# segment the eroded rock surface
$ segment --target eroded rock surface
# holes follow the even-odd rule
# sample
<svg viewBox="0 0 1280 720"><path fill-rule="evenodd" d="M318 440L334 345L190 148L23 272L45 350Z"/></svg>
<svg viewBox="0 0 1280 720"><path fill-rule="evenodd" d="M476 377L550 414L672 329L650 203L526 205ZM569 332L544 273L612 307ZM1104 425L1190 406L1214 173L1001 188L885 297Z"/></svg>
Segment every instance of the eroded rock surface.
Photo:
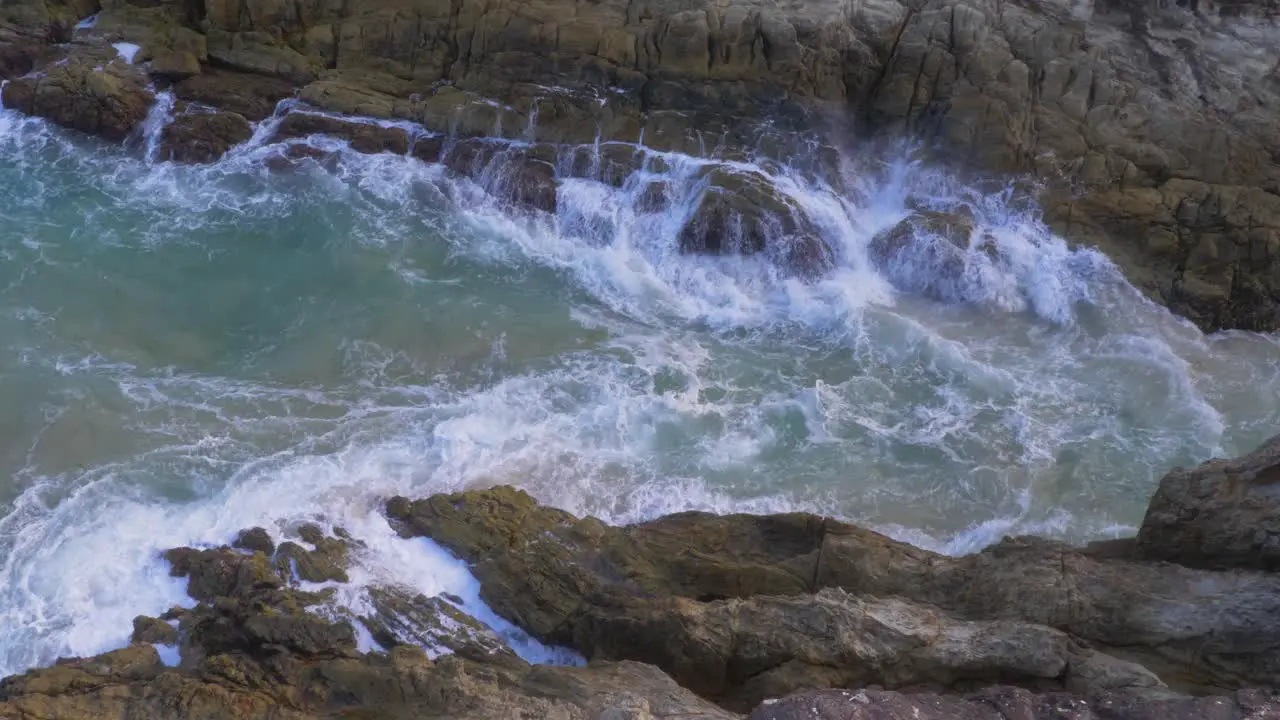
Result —
<svg viewBox="0 0 1280 720"><path fill-rule="evenodd" d="M1238 567L1280 572L1280 436L1248 455L1239 458L1214 460L1192 469L1177 469L1163 478L1150 504L1138 536L1138 549L1144 556L1176 562L1187 566L1218 569Z"/></svg>
<svg viewBox="0 0 1280 720"><path fill-rule="evenodd" d="M923 604L942 612L916 624L935 628L926 644L936 650L951 633L999 637L993 646L1010 651L1038 632L1026 645L1045 651L1062 642L1055 668L1071 664L1068 638L1049 640L1059 630L1087 647L1138 661L1178 686L1236 687L1280 682L1280 576L1255 573L1214 573L1165 564L1097 557L1058 543L1032 538L1012 538L975 555L953 558L930 553L860 528L811 515L730 516L684 513L621 529L540 506L519 490L498 488L416 501L392 499L387 510L404 534L429 536L472 564L484 597L495 610L546 641L574 646L591 657L632 658L655 662L687 684L713 695L733 696L759 673L799 660L816 668L837 666L883 686L928 682L903 670L914 662L906 651L885 665L862 653L857 632L848 636L851 646L827 634L824 649L799 651L786 631L786 618L818 617L808 628L848 625L868 633L885 597ZM1027 676L1069 680L1063 673L1029 669L1035 664L987 656L966 667L975 674L997 679L1014 664ZM748 673L752 648L790 647ZM730 619L753 613L768 621L740 626ZM788 612L767 610L785 602L795 603ZM936 680L940 661L920 659L921 667L933 663ZM817 594L834 587L849 594ZM791 688L813 681L818 670ZM844 654L838 663L823 653ZM886 637L899 637L891 623ZM968 627L963 621L995 624Z"/></svg>

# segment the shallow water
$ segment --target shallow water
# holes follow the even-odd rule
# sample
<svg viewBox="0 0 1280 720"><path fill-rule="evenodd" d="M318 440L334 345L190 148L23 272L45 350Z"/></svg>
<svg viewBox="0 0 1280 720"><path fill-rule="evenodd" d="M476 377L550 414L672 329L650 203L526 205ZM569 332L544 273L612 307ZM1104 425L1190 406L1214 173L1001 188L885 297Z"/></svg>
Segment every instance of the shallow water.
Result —
<svg viewBox="0 0 1280 720"><path fill-rule="evenodd" d="M1132 532L1160 475L1172 467L1251 449L1280 425L1280 338L1246 333L1205 335L1141 297L1101 254L1070 249L1003 194L984 195L908 161L851 160L844 175L819 181L778 165L738 163L738 172L762 172L817 220L838 254L838 270L814 284L788 279L764 259L680 256L675 236L698 195L700 159L666 153L618 190L591 180L566 180L556 217L535 217L498 206L477 186L405 157L357 155L326 139L309 142L341 153L333 164L305 162L294 172L270 172L260 136L213 167L154 164L154 142L112 148L0 110L0 660L0 674L124 643L132 617L189 602L156 553L179 544L226 542L239 528L260 524L285 535L302 520L343 526L367 543L346 602L358 608L361 584L394 581L461 595L489 621L469 573L431 543L396 539L379 511L384 498L509 483L570 511L624 523L683 509L762 512L797 509L836 515L948 553L968 552L1017 532L1081 541ZM910 291L940 280L925 258L878 270L867 260L867 240L904 217L909 194L940 207L969 201L1000 252L973 251L964 277L945 279L947 303ZM667 182L675 199L668 212L644 214L637 199L650 180ZM147 128L153 138L167 117L162 107ZM552 652L528 643L523 652L538 659Z"/></svg>

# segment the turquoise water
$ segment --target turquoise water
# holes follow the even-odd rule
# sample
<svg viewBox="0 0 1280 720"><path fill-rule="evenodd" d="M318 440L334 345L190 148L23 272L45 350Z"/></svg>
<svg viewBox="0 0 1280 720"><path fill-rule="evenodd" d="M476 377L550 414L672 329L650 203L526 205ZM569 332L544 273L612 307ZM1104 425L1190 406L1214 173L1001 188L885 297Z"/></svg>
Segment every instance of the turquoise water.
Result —
<svg viewBox="0 0 1280 720"><path fill-rule="evenodd" d="M763 260L680 256L675 236L697 193L698 159L670 154L648 178L668 183L677 200L665 214L637 212L638 179L619 190L586 179L565 182L557 216L533 216L496 204L479 187L407 158L350 154L334 141L310 141L339 153L335 161L272 172L263 161L272 148L251 144L209 168L146 163L142 147L109 147L0 110L0 639L0 674L123 643L132 618L185 600L155 552L180 544L226 541L239 528L260 523L284 534L302 520L345 526L367 542L355 584L399 580L429 591L474 591L473 580L430 545L395 539L378 511L384 498L510 483L569 510L623 523L690 508L730 511L810 510L857 520L934 549L964 553L1012 533L1031 532L1079 541L1133 531L1158 478L1171 467L1250 449L1280 426L1280 339L1245 332L1206 336L1140 297L1096 252L1071 250L1030 215L911 163L852 158L844 175L815 181L777 166L735 166L762 173L815 217L839 254L839 268L817 284L788 279ZM866 240L905 216L907 196L971 201L1001 250L997 259L975 256L948 304L903 289L939 270L926 261L882 270L866 259Z"/></svg>

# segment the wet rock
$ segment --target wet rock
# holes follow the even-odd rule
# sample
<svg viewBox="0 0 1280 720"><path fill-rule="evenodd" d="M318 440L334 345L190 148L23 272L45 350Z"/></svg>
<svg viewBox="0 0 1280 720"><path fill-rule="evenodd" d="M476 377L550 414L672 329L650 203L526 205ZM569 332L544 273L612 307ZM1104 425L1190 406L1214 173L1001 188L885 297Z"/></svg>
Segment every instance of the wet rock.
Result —
<svg viewBox="0 0 1280 720"><path fill-rule="evenodd" d="M314 545L314 550L307 550L296 543L287 541L280 544L275 555L275 563L283 577L288 578L296 577L305 582L319 583L332 581L345 583L349 581L347 571L350 549L348 542L338 538L325 536L319 528L313 525L305 525L298 529L303 541Z"/></svg>
<svg viewBox="0 0 1280 720"><path fill-rule="evenodd" d="M444 597L430 597L398 587L371 587L368 595L375 612L360 619L377 642L385 648L408 645L447 650L466 658L503 666L519 666L525 664L496 633L461 610Z"/></svg>
<svg viewBox="0 0 1280 720"><path fill-rule="evenodd" d="M253 129L244 117L231 112L188 112L177 116L161 132L159 155L161 159L184 163L207 163L217 161L232 148L245 142L252 136Z"/></svg>
<svg viewBox="0 0 1280 720"><path fill-rule="evenodd" d="M555 171L556 150L553 146L539 145L531 147L490 140L466 139L447 145L442 155L443 164L457 174L473 179L495 197L506 202L544 212L555 212L558 200L558 184Z"/></svg>
<svg viewBox="0 0 1280 720"><path fill-rule="evenodd" d="M164 557L171 565L171 574L175 577L188 577L188 594L197 600L210 601L220 597L247 597L255 593L281 588L282 582L270 560L265 555L256 553L250 556L246 556L229 548L197 549L184 547L167 550Z"/></svg>
<svg viewBox="0 0 1280 720"><path fill-rule="evenodd" d="M679 236L681 251L688 253L724 255L767 253L785 269L804 277L817 277L831 268L835 257L817 228L797 204L774 187L764 175L753 172L716 168L709 171L703 180L707 185Z"/></svg>
<svg viewBox="0 0 1280 720"><path fill-rule="evenodd" d="M1175 469L1163 478L1151 502L1138 535L1138 550L1144 557L1171 561L1191 567L1218 569L1243 568L1280 572L1280 436L1276 436L1254 452L1239 458L1209 461L1193 469Z"/></svg>
<svg viewBox="0 0 1280 720"><path fill-rule="evenodd" d="M557 510L541 507L521 491L499 488L410 502L401 498L388 503L388 513L402 534L428 536L469 562L482 585L482 596L494 610L546 641L633 658L675 657L665 644L681 642L676 601L710 602L761 595L793 596L837 587L860 597L897 598L934 606L960 621L1016 620L1057 629L1099 649L1122 644L1126 656L1183 683L1225 687L1280 681L1280 625L1280 576L1199 571L1175 566L1096 557L1060 544L1031 538L1008 539L978 554L957 558L936 555L853 526L810 515L729 516L683 513L624 528L611 528L592 518L578 519ZM611 645L617 621L665 630L637 633L630 644Z"/></svg>
<svg viewBox="0 0 1280 720"><path fill-rule="evenodd" d="M169 645L175 645L178 641L178 631L166 621L160 619L144 616L137 616L133 622L133 632L131 636L131 643L147 643Z"/></svg>
<svg viewBox="0 0 1280 720"><path fill-rule="evenodd" d="M291 113L282 121L271 141L277 142L293 138L302 138L314 135L325 135L347 140L356 152L371 154L386 152L402 155L409 153L409 137L404 129L396 127L387 127L370 122L354 121L307 113Z"/></svg>
<svg viewBox="0 0 1280 720"><path fill-rule="evenodd" d="M964 281L971 262L968 251L975 239L976 223L971 211L965 208L957 212L944 212L917 210L891 228L874 236L868 244L868 255L899 289L922 294L933 299L948 302L959 302L966 298Z"/></svg>
<svg viewBox="0 0 1280 720"><path fill-rule="evenodd" d="M62 126L117 141L126 139L143 123L154 99L146 78L138 68L99 53L76 55L65 63L48 68L43 74L25 76L12 80L3 87L3 106L31 115L44 117Z"/></svg>
<svg viewBox="0 0 1280 720"><path fill-rule="evenodd" d="M254 527L239 532L232 544L233 547L254 552L261 552L269 556L275 553L275 544L268 531L260 527Z"/></svg>
<svg viewBox="0 0 1280 720"><path fill-rule="evenodd" d="M197 102L241 115L250 121L260 121L272 115L280 101L293 96L295 85L280 79L228 71L223 69L206 68L202 73L177 83L172 90L178 98L192 102Z"/></svg>
<svg viewBox="0 0 1280 720"><path fill-rule="evenodd" d="M1109 693L1087 698L1054 693L1036 694L1023 689L1002 687L988 689L966 696L944 696L925 694L908 694L875 690L828 690L809 692L765 703L750 713L747 720L1237 720L1270 718L1280 713L1280 699L1258 691L1242 692L1233 696L1208 698L1163 698L1125 693Z"/></svg>

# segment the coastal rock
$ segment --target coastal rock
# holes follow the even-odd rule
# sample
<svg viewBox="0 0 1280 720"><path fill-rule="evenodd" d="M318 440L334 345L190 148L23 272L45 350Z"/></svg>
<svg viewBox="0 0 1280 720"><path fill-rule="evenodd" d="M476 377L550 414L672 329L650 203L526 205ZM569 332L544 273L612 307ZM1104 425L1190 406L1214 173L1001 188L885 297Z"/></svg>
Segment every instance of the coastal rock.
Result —
<svg viewBox="0 0 1280 720"><path fill-rule="evenodd" d="M201 73L201 65L199 60L193 53L169 50L155 56L151 63L150 71L152 75L172 81L177 82Z"/></svg>
<svg viewBox="0 0 1280 720"><path fill-rule="evenodd" d="M197 102L241 115L250 121L259 121L271 116L281 101L294 95L296 89L294 85L284 80L211 68L206 68L201 74L185 79L174 86L173 91L178 98L186 101Z"/></svg>
<svg viewBox="0 0 1280 720"><path fill-rule="evenodd" d="M461 610L447 599L440 597L430 597L395 586L369 588L368 594L374 613L359 619L376 641L385 648L407 645L450 651L462 657L497 665L516 666L525 664L496 633Z"/></svg>
<svg viewBox="0 0 1280 720"><path fill-rule="evenodd" d="M453 172L473 179L495 197L502 201L543 212L554 212L557 206L558 188L555 169L556 149L550 145L516 146L503 142L478 139L460 140L443 149L440 161Z"/></svg>
<svg viewBox="0 0 1280 720"><path fill-rule="evenodd" d="M3 105L30 115L41 116L65 127L119 141L128 138L144 121L154 98L145 75L136 67L97 52L73 57L63 63L48 68L43 74L26 76L12 80L5 85L3 91Z"/></svg>
<svg viewBox="0 0 1280 720"><path fill-rule="evenodd" d="M593 630L602 614L634 619L641 628L672 617L679 600L705 603L764 595L809 595L825 588L839 588L860 597L901 599L931 605L962 621L1014 620L1057 629L1100 650L1123 645L1124 655L1182 686L1232 687L1280 683L1280 577L1251 573L1215 573L1162 564L1093 556L1058 543L1032 538L1008 539L979 553L957 558L937 555L851 525L810 515L748 516L683 513L620 529L539 506L524 493L506 487L419 500L392 499L386 510L402 534L428 536L469 562L482 585L482 596L499 613L546 641L591 650L600 646L629 659L638 653L671 654L663 645L680 634L674 630L636 634L631 644L613 645L609 632Z"/></svg>
<svg viewBox="0 0 1280 720"><path fill-rule="evenodd" d="M133 622L133 632L131 636L131 643L146 643L170 645L176 645L179 637L177 629L164 620L143 616L137 616Z"/></svg>
<svg viewBox="0 0 1280 720"><path fill-rule="evenodd" d="M275 553L275 543L268 531L260 526L240 531L232 543L233 547L254 552L261 552L269 556Z"/></svg>
<svg viewBox="0 0 1280 720"><path fill-rule="evenodd" d="M1138 550L1144 557L1172 561L1186 566L1212 569L1243 568L1280 572L1280 439L1279 435L1251 453L1240 458L1212 460L1193 469L1175 469L1163 478L1150 504L1138 535Z"/></svg>
<svg viewBox="0 0 1280 720"><path fill-rule="evenodd" d="M325 135L347 140L357 152L372 154L387 152L404 156L409 152L410 144L409 136L403 128L385 126L365 121L348 120L309 113L290 113L283 119L271 140L275 142L314 135Z"/></svg>
<svg viewBox="0 0 1280 720"><path fill-rule="evenodd" d="M1249 691L1225 697L1160 699L1125 693L1108 693L1086 698L1059 694L1035 694L1023 689L1002 687L986 689L968 696L946 696L865 690L829 690L804 693L763 704L751 713L746 720L1269 720L1280 715L1280 698L1265 692Z"/></svg>
<svg viewBox="0 0 1280 720"><path fill-rule="evenodd" d="M768 253L781 267L805 277L817 277L833 265L833 254L817 228L800 207L768 182L767 178L759 173L717 167L710 170L702 180L706 185L690 217L678 235L682 252L701 254L743 254Z"/></svg>
<svg viewBox="0 0 1280 720"><path fill-rule="evenodd" d="M217 161L232 148L248 140L252 135L253 129L243 116L228 112L187 112L176 116L161 132L159 159L185 163L205 163Z"/></svg>

